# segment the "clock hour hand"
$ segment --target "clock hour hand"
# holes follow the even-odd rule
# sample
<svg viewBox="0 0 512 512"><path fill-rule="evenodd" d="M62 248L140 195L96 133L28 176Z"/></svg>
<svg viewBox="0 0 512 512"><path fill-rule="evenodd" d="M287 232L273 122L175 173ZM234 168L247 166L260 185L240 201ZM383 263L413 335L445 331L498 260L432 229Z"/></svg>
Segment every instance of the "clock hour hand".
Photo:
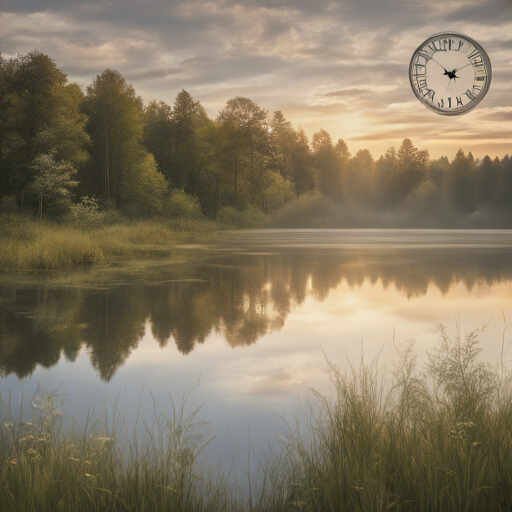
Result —
<svg viewBox="0 0 512 512"><path fill-rule="evenodd" d="M430 59L437 63L438 65L442 67L445 72L445 74L448 74L449 73L447 69L443 66L436 60L432 57Z"/></svg>

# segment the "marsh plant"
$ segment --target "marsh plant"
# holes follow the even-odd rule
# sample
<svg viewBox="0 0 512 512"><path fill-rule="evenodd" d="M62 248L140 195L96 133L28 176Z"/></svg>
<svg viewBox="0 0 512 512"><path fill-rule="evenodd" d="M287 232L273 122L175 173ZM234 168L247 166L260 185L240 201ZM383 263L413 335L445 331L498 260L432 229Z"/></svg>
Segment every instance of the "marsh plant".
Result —
<svg viewBox="0 0 512 512"><path fill-rule="evenodd" d="M453 334L439 325L439 343L429 354L423 371L417 369L417 357L412 340L397 347L398 363L382 367L377 360L357 365L347 360L346 371L338 363L327 361L334 391L330 397L314 393L304 408L306 424L289 425L289 434L282 441L280 452L261 456L258 481L244 488L239 482L251 478L249 466L245 475L233 475L209 463L205 448L213 438L207 424L198 420L199 409L185 417L184 400L179 408L172 405L170 415L153 402L151 421L141 412L138 421L143 427L143 434L126 435L123 420L115 411L98 422L75 425L64 435L61 408L65 395L62 387L52 393L38 388L32 402L33 420L29 423L14 418L3 426L0 441L1 471L0 510L16 511L77 510L185 510L316 511L507 511L512 509L512 374L506 362L505 336L500 364L492 366L479 360L478 330L462 335L458 329Z"/></svg>

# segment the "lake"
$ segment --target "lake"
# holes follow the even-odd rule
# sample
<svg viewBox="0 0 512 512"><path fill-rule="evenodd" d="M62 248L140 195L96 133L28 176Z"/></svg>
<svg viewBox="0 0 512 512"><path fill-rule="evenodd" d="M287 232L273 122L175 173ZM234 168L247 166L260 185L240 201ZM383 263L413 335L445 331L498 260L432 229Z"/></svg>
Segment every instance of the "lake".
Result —
<svg viewBox="0 0 512 512"><path fill-rule="evenodd" d="M83 270L74 284L55 275L33 281L6 280L0 289L0 396L17 406L23 397L26 405L37 384L52 390L63 380L69 394L64 409L82 424L89 413L116 407L130 425L140 406L149 417L154 401L163 411L170 411L171 398L179 405L184 395L194 388L185 405L189 413L202 404L198 417L210 423L217 438L210 448L212 456L227 459L234 449L241 453L258 452L287 432L283 418L291 420L311 388L328 395L330 387L325 358L346 366L347 358L359 362L363 354L366 362L377 356L382 364L393 364L397 357L396 345L414 338L420 366L427 360L426 352L437 344L437 324L444 324L452 333L484 328L480 336L482 357L494 363L507 356L512 330L505 330L512 318L512 230L254 230L216 234L206 246L182 248L200 255L179 265L161 259L128 276L119 271L112 277L95 280L94 270Z"/></svg>

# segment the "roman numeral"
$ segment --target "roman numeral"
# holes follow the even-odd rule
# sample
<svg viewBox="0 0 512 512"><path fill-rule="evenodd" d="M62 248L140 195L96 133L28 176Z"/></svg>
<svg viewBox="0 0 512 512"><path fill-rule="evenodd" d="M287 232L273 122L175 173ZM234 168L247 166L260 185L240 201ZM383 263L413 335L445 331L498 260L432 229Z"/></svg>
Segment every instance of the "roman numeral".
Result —
<svg viewBox="0 0 512 512"><path fill-rule="evenodd" d="M478 76L474 78L476 79L475 80L479 81L483 81L485 80L485 76Z"/></svg>
<svg viewBox="0 0 512 512"><path fill-rule="evenodd" d="M423 89L427 87L427 83L426 79L423 79L418 81L418 88L421 93Z"/></svg>
<svg viewBox="0 0 512 512"><path fill-rule="evenodd" d="M467 95L470 100L473 100L477 97L468 89L465 94Z"/></svg>
<svg viewBox="0 0 512 512"><path fill-rule="evenodd" d="M451 97L449 97L448 100L448 107L451 108Z"/></svg>
<svg viewBox="0 0 512 512"><path fill-rule="evenodd" d="M442 100L439 102L438 101L438 106L439 108L443 108L444 106L444 99L440 99Z"/></svg>
<svg viewBox="0 0 512 512"><path fill-rule="evenodd" d="M461 97L456 97L457 105L458 107L459 105L462 106L463 104Z"/></svg>
<svg viewBox="0 0 512 512"><path fill-rule="evenodd" d="M433 102L435 93L433 90L429 89L427 89L427 91L424 95L423 93L423 97L428 99Z"/></svg>
<svg viewBox="0 0 512 512"><path fill-rule="evenodd" d="M438 41L434 41L428 45L428 48L432 50L433 52L440 51L444 51L443 44L441 40L436 40ZM436 45L437 43L437 47Z"/></svg>
<svg viewBox="0 0 512 512"><path fill-rule="evenodd" d="M480 57L473 60L473 66L476 68L485 66L482 60L481 55Z"/></svg>
<svg viewBox="0 0 512 512"><path fill-rule="evenodd" d="M459 40L459 45L457 49L458 51L460 50L463 45L464 47L464 42Z"/></svg>
<svg viewBox="0 0 512 512"><path fill-rule="evenodd" d="M470 57L470 59L479 55L479 51L475 48L468 56L469 59Z"/></svg>
<svg viewBox="0 0 512 512"><path fill-rule="evenodd" d="M473 91L476 91L476 94L480 94L479 93L482 89L482 87L477 85L473 85Z"/></svg>

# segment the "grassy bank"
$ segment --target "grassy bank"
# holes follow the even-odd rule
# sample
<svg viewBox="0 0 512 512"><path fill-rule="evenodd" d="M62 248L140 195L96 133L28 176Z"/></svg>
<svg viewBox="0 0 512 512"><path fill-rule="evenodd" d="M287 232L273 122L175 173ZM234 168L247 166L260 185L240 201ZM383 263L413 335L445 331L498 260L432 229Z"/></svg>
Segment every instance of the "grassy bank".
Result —
<svg viewBox="0 0 512 512"><path fill-rule="evenodd" d="M195 414L186 419L179 408L168 417L157 411L153 420L141 419L147 427L145 436L136 440L123 434L122 425L105 421L96 428L75 425L75 431L65 436L61 431L60 393L41 393L34 403L34 418L29 424L13 419L1 429L0 446L0 511L90 510L261 511L467 511L503 511L512 509L512 374L503 360L496 367L479 361L477 333L451 337L441 327L438 347L430 353L426 367L420 373L416 368L416 357L411 343L399 347L400 364L383 369L376 362L342 371L335 363L329 363L334 392L332 398L315 395L307 412L307 428L291 428L281 454L263 465L264 477L259 493L250 500L231 484L234 479L208 463L205 448L210 439Z"/></svg>
<svg viewBox="0 0 512 512"><path fill-rule="evenodd" d="M149 220L131 221L123 218L112 224L77 226L70 223L58 223L46 221L38 221L28 217L4 215L0 220L0 271L8 271L42 269L57 269L70 268L118 259L129 259L147 255L161 254L166 255L171 254L173 247L193 236L197 238L215 229L213 224L205 220L185 220L177 221Z"/></svg>

